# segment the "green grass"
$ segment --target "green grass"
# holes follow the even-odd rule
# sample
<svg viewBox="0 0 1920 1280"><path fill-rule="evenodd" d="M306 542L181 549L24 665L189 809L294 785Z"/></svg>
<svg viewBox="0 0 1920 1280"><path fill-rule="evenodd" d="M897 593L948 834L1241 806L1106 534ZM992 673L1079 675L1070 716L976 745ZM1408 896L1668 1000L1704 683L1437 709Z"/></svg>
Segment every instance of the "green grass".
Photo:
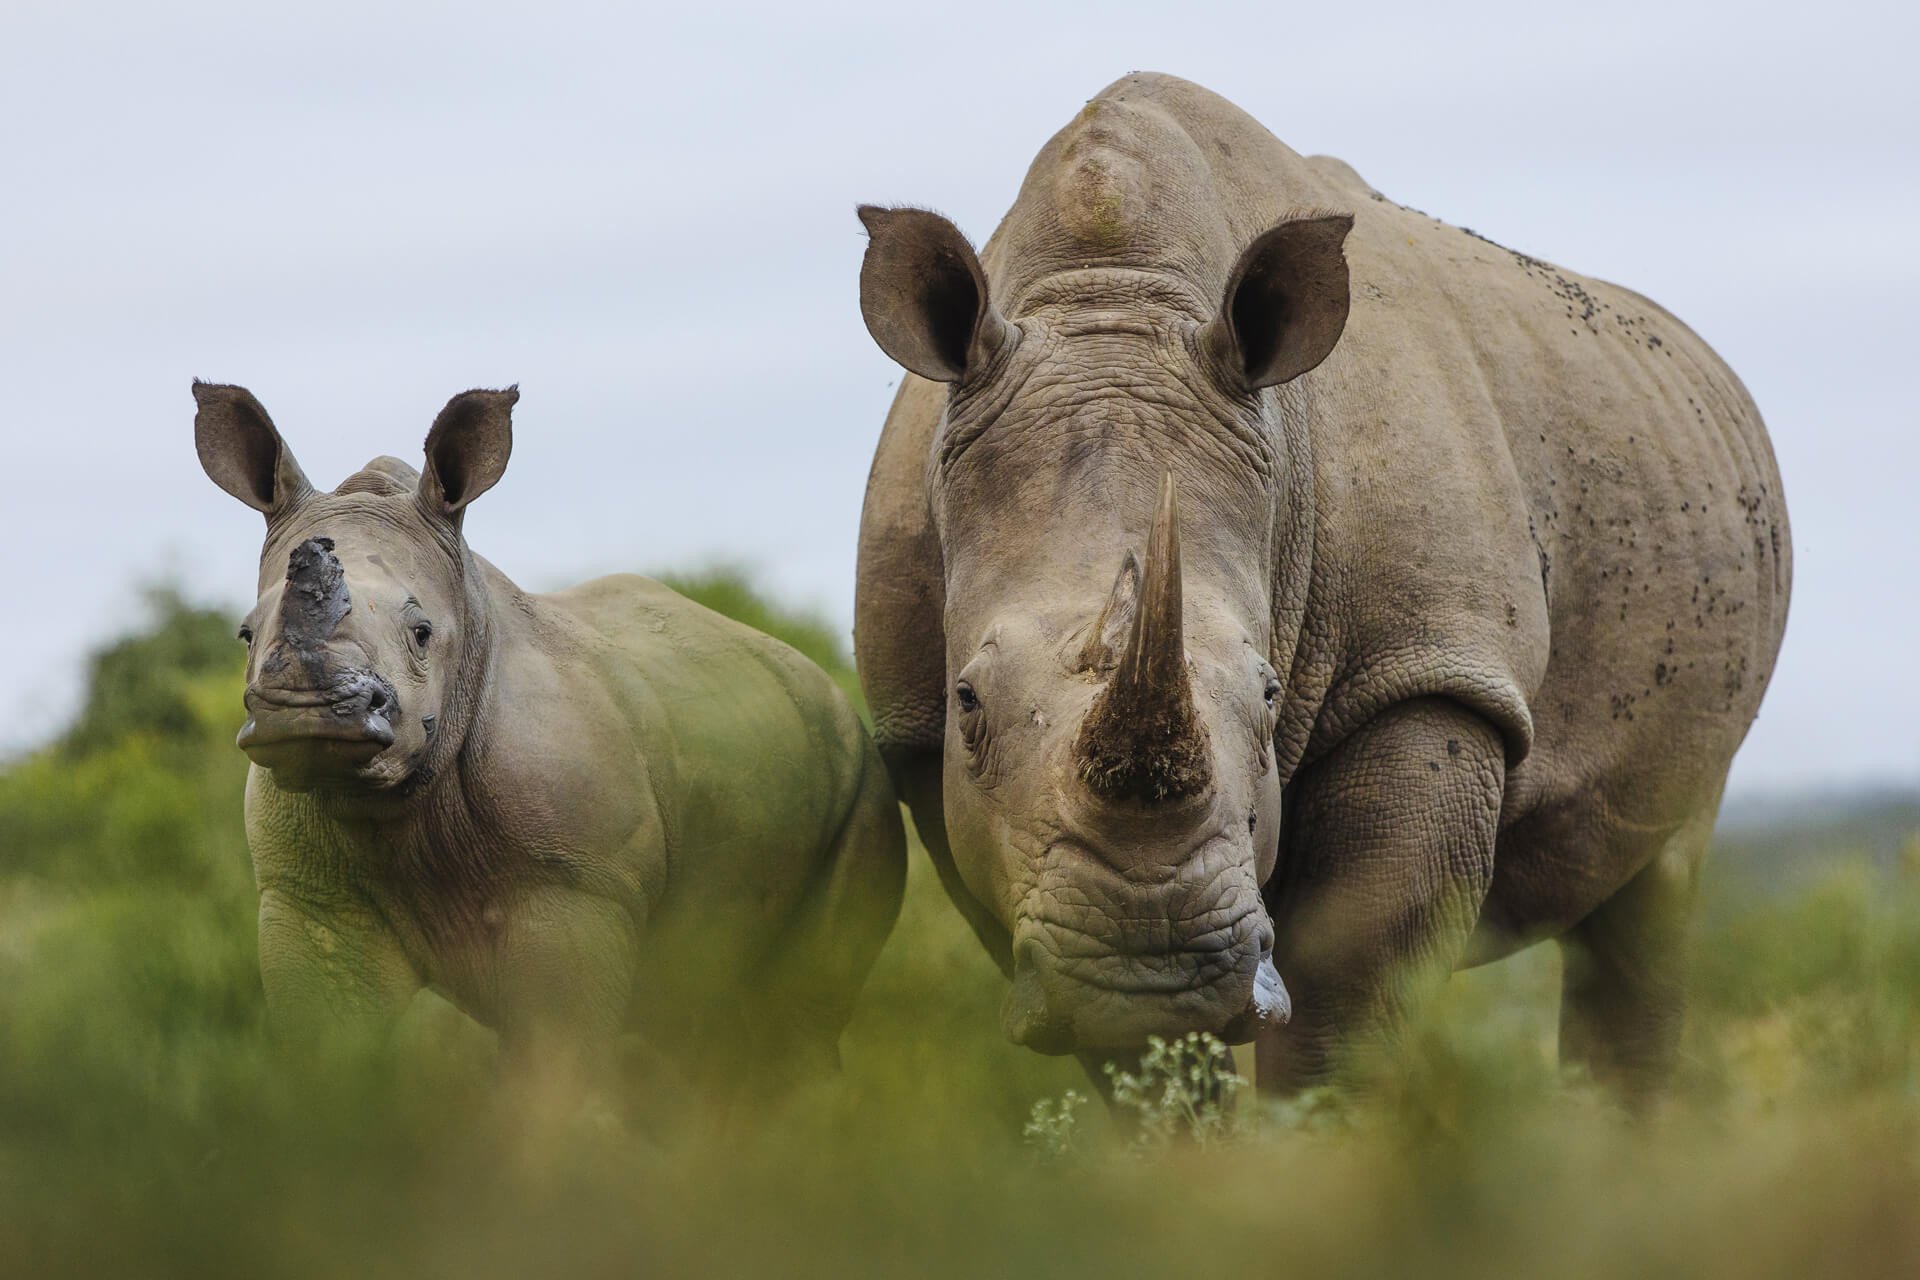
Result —
<svg viewBox="0 0 1920 1280"><path fill-rule="evenodd" d="M844 1041L844 1075L775 1115L736 1116L659 1145L582 1115L531 1123L492 1088L484 1043L443 1006L424 1000L392 1043L331 1045L324 1061L279 1059L265 1041L252 935L252 889L240 824L238 653L225 620L160 596L153 626L103 653L87 710L65 738L0 770L0 1274L11 1275L1127 1275L1148 1274L1501 1276L1911 1274L1920 1263L1920 877L1843 859L1770 894L1721 876L1697 940L1693 1008L1675 1101L1654 1123L1628 1124L1602 1095L1557 1071L1552 1047L1558 964L1548 949L1457 978L1413 1042L1407 1079L1385 1096L1244 1107L1236 1134L1205 1144L1129 1145L1096 1105L1078 1111L1070 1151L1053 1157L1022 1136L1035 1102L1089 1089L1075 1064L1014 1049L997 1032L1000 982L915 851L904 914ZM804 650L845 667L831 632L818 627ZM735 582L770 630L792 622Z"/></svg>

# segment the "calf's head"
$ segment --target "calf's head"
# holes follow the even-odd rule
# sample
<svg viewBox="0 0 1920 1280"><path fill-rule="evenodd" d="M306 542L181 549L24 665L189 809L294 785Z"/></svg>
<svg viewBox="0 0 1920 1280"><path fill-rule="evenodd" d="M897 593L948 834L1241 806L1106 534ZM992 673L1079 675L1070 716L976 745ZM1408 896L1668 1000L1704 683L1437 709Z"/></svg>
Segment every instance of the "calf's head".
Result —
<svg viewBox="0 0 1920 1280"><path fill-rule="evenodd" d="M428 433L423 473L393 458L378 458L328 494L313 488L258 400L242 387L194 383L196 449L213 482L267 518L256 603L239 628L249 652L244 722L237 745L290 790L406 793L428 782L459 748L483 677L489 632L484 598L461 531L465 507L500 478L511 450L511 411L518 391L469 391L451 399Z"/></svg>
<svg viewBox="0 0 1920 1280"><path fill-rule="evenodd" d="M1205 1030L1237 1041L1290 1012L1260 891L1278 859L1282 792L1273 746L1282 687L1273 663L1273 566L1300 405L1266 392L1315 367L1332 349L1347 316L1346 215L1309 214L1283 222L1220 264L1225 293L1204 297L1174 271L1067 263L1046 271L1024 263L1016 304L1005 314L989 299L987 274L959 230L925 210L862 208L870 236L860 289L869 332L904 368L950 387L926 472L931 514L942 557L948 681L942 803L959 877L1010 934L1013 981L1002 1020L1011 1039L1047 1051L1137 1048L1147 1037Z"/></svg>

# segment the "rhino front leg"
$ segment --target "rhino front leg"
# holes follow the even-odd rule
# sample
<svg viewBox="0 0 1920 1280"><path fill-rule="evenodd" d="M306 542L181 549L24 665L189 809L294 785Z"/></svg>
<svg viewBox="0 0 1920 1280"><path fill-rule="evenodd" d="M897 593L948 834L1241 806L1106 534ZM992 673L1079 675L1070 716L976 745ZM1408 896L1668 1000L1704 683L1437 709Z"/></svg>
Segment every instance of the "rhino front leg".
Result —
<svg viewBox="0 0 1920 1280"><path fill-rule="evenodd" d="M1393 1057L1408 1017L1456 964L1472 933L1492 877L1505 770L1503 740L1489 723L1450 699L1420 698L1389 708L1304 771L1290 789L1281 864L1266 893L1276 928L1275 963L1293 998L1292 1022L1262 1033L1256 1048L1258 1082L1264 1091L1294 1091L1365 1065L1366 1054Z"/></svg>
<svg viewBox="0 0 1920 1280"><path fill-rule="evenodd" d="M267 887L259 895L259 957L271 1031L283 1044L307 1045L331 1030L357 1030L368 1034L386 1031L396 1022L423 984L394 932L371 906L342 896L302 894L282 887Z"/></svg>
<svg viewBox="0 0 1920 1280"><path fill-rule="evenodd" d="M522 894L504 914L497 950L496 989L502 1070L510 1087L541 1109L572 1107L604 1099L614 1088L618 1042L631 1010L639 963L638 925L625 907L606 898L572 889L549 888Z"/></svg>

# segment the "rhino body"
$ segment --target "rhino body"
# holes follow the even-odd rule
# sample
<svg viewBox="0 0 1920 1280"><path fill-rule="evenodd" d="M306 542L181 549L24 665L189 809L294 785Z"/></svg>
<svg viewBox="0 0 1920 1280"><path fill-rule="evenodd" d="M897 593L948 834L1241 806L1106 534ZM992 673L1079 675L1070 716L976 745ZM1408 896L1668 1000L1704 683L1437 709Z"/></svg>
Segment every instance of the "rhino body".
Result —
<svg viewBox="0 0 1920 1280"><path fill-rule="evenodd" d="M380 458L329 494L309 486L260 405L242 388L195 385L199 453L216 482L268 516L257 602L241 630L250 647L244 748L252 758L245 814L260 894L260 959L272 1021L295 1036L343 1019L385 1024L427 986L500 1034L503 1061L550 1082L582 1073L597 1080L625 1064L714 1073L749 1045L743 1075L832 1062L853 1000L897 915L904 874L904 832L885 771L853 710L826 674L790 648L636 575L605 577L553 594L526 593L465 545L463 510L506 466L514 393L468 392L448 404L428 440L426 473Z"/></svg>
<svg viewBox="0 0 1920 1280"><path fill-rule="evenodd" d="M1681 1022L1688 913L1728 767L1759 706L1785 626L1792 565L1780 480L1760 416L1740 382L1699 338L1646 298L1495 244L1383 197L1337 159L1299 156L1226 100L1176 78L1138 73L1109 86L1048 143L982 254L935 214L869 207L862 304L875 339L909 370L881 436L867 491L860 552L855 644L880 748L955 901L1010 976L1006 1030L1041 1049L1116 1053L1152 1034L1201 1029L1257 1040L1261 1084L1282 1089L1327 1078L1365 1046L1386 1046L1443 973L1555 937L1567 947L1561 1049L1641 1097L1668 1071ZM1187 727L1119 743L1144 780L1186 751L1210 762L1202 793L1108 786L1111 686L1136 658L1112 617L1140 612L1137 550L1178 484L1174 628L1160 705ZM1290 1025L1259 1006L1266 948L1293 1001Z"/></svg>

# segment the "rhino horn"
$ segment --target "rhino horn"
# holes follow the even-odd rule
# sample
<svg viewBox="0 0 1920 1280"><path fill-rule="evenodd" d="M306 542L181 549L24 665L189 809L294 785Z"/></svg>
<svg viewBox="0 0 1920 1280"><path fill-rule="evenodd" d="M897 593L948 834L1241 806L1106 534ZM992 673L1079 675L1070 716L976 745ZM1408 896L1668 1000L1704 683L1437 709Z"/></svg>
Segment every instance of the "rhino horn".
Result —
<svg viewBox="0 0 1920 1280"><path fill-rule="evenodd" d="M353 606L342 566L334 552L333 539L317 536L302 543L291 551L282 608L282 623L286 642L305 655L323 646Z"/></svg>
<svg viewBox="0 0 1920 1280"><path fill-rule="evenodd" d="M1076 660L1076 671L1099 672L1109 671L1117 664L1122 643L1128 638L1138 605L1141 576L1139 560L1130 549L1125 556L1106 603L1090 631Z"/></svg>
<svg viewBox="0 0 1920 1280"><path fill-rule="evenodd" d="M1184 653L1177 492L1171 471L1163 478L1125 652L1083 722L1075 748L1080 776L1095 793L1110 799L1133 798L1153 803L1199 795L1212 784L1208 737L1196 709Z"/></svg>

